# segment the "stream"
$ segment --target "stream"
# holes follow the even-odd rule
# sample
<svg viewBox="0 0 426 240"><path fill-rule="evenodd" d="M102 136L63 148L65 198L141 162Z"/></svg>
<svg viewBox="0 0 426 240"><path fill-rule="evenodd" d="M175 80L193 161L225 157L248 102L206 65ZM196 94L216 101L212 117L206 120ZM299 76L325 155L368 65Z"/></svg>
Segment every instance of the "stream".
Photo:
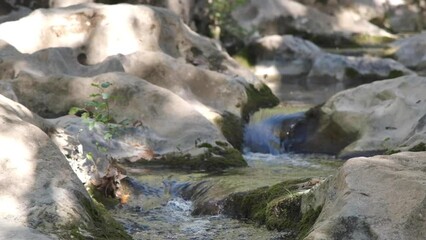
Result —
<svg viewBox="0 0 426 240"><path fill-rule="evenodd" d="M283 124L283 120L291 122L301 114L293 114L282 116L267 116L263 119L251 124L246 128L245 151L244 157L248 164L246 168L229 169L222 172L215 173L187 171L158 168L134 168L128 169L128 177L125 185L130 195L129 202L113 209L112 213L115 218L122 223L134 239L230 239L234 240L251 239L287 239L288 232L269 231L264 227L225 217L226 213L221 210L220 201L232 193L252 190L265 186L270 186L288 180L307 178L324 178L334 174L337 168L342 165L342 161L326 155L307 155L286 153L284 145L279 143L276 132L280 126L290 126ZM253 152L258 143L262 143L262 147L256 147L262 151Z"/></svg>

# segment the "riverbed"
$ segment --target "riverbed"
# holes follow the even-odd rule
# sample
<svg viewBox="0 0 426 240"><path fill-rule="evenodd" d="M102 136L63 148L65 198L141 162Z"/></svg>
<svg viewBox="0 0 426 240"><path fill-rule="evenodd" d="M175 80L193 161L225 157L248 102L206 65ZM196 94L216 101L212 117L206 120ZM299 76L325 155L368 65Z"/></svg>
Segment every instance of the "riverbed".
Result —
<svg viewBox="0 0 426 240"><path fill-rule="evenodd" d="M252 190L264 186L270 186L277 183L288 180L306 178L325 178L334 174L337 168L341 165L342 161L326 155L313 155L281 154L277 155L254 153L247 153L243 155L249 166L245 168L231 169L221 172L214 173L200 172L188 172L168 169L136 168L129 170L131 194L128 203L119 206L112 210L114 217L121 222L134 239L273 239L286 239L287 233L283 232L270 231L263 227L251 223L228 218L219 208L219 212L212 215L194 215L195 206L194 201L202 200L204 202L213 202L220 205L220 200L232 193ZM199 184L204 186L195 196L182 196L184 189Z"/></svg>

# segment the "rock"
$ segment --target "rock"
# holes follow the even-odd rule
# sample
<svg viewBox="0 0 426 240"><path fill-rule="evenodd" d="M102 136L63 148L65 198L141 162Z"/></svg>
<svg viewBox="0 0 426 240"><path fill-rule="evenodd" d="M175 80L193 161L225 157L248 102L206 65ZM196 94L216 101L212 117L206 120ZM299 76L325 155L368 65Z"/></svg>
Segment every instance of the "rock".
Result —
<svg viewBox="0 0 426 240"><path fill-rule="evenodd" d="M2 47L0 54L0 79L12 79L19 75L20 72L26 72L40 77L54 75L65 75L90 77L109 72L124 72L124 68L119 60L115 58L109 58L98 64L88 66L86 65L82 65L79 61L79 56L70 48L51 48L45 49L35 52L32 54L23 54L18 51L12 46L3 41L0 40L0 47Z"/></svg>
<svg viewBox="0 0 426 240"><path fill-rule="evenodd" d="M404 75L412 74L413 72L406 68L401 64L391 59L384 59L373 57L363 56L365 57L360 57L344 56L332 54L322 54L315 58L312 68L308 76L308 87L313 88L318 84L319 85L327 84L327 82L333 82L342 83L343 87L341 90L378 80L395 78Z"/></svg>
<svg viewBox="0 0 426 240"><path fill-rule="evenodd" d="M96 142L102 148L107 148L111 156L124 160L143 158L137 156L143 152L145 144L156 153L169 157L169 161L176 160L168 163L181 168L195 168L200 167L200 160L208 164L219 163L221 169L230 166L242 166L246 165L240 154L233 150L218 128L201 114L189 103L170 91L151 84L139 78L123 73L105 73L92 78L81 78L66 76L57 76L38 78L28 74L22 74L13 80L3 81L11 84L18 99L34 111L46 117L54 118L66 115L70 108L74 106L84 106L85 102L92 101L89 94L96 93L96 89L91 87L91 83L109 82L113 84L106 92L116 99L110 102L109 110L111 115L116 122L127 120L133 125L141 125L141 127L129 128L128 132L124 131L117 141L108 142L103 138L107 132L104 127L92 132L90 132L80 118L63 117L52 121L56 128L62 129L64 135L57 138L71 140L68 135L79 136L80 140L75 142L71 141L62 145L69 149L75 149L79 144L83 145L84 153L93 152L95 159L100 158L105 161L105 153L97 149ZM221 145L217 143L222 143L229 146L221 150L220 154L214 151L216 158L211 155L213 149L205 149L198 144ZM105 163L99 163L101 168L105 170Z"/></svg>
<svg viewBox="0 0 426 240"><path fill-rule="evenodd" d="M19 19L30 14L31 10L25 7L18 6L14 6L6 2L2 1L0 1L0 24L5 22L18 20Z"/></svg>
<svg viewBox="0 0 426 240"><path fill-rule="evenodd" d="M426 114L425 96L426 78L414 75L410 75L390 80L379 81L343 91L333 96L324 104L308 111L306 121L295 128L295 133L308 125L308 128L294 135L307 134L307 140L298 146L294 145L294 151L310 152L319 152L339 155L345 157L376 154L381 152L408 149L413 147L424 141L426 134L425 122Z"/></svg>
<svg viewBox="0 0 426 240"><path fill-rule="evenodd" d="M248 70L239 66L217 43L193 32L174 14L164 9L141 5L120 4L116 5L88 4L82 4L61 8L37 10L27 17L0 25L0 38L7 42L24 54L31 54L22 56L15 53L16 57L3 57L6 78L14 78L20 70L36 75L52 75L93 76L101 72L122 71L119 61L124 65L125 71L144 78L152 83L170 90L176 93L212 122L219 123L228 120L224 117L228 112L240 119L247 120L249 115L261 107L269 107L278 104L278 100L262 82ZM126 17L117 19L114 13L120 10ZM32 30L23 32L25 36L15 34L20 28ZM237 147L242 140L240 137L233 145ZM23 39L27 38L36 39L30 42ZM224 133L230 140L229 133ZM70 62L65 64L66 59Z"/></svg>
<svg viewBox="0 0 426 240"><path fill-rule="evenodd" d="M241 67L219 47L217 43L199 35L192 31L180 20L178 16L165 9L152 7L144 5L135 5L123 4L113 5L91 4L87 3L64 8L44 9L36 10L30 15L17 21L4 23L0 27L0 38L12 45L19 51L23 53L32 53L46 48L63 47L69 47L75 49L77 55L84 56L86 64L93 65L101 62L110 56L121 54L126 55L141 51L161 52L177 59L181 59L193 65L201 66L233 76L237 75L245 78L247 82L256 85L262 84L248 70ZM116 18L115 12L120 11L125 18ZM26 41L28 37L35 40L30 42Z"/></svg>
<svg viewBox="0 0 426 240"><path fill-rule="evenodd" d="M414 69L417 71L424 71L426 68L426 33L420 33L422 34L417 34L407 38L396 41L389 46L395 51L394 54L395 59L403 64L407 67Z"/></svg>
<svg viewBox="0 0 426 240"><path fill-rule="evenodd" d="M321 1L311 0L301 0L300 3L310 6L328 14L338 17L345 15L351 15L358 19L363 19L390 30L395 33L412 32L421 30L424 25L422 21L424 4L422 8L422 3L418 1L397 1L375 0L354 0L350 1L346 0Z"/></svg>
<svg viewBox="0 0 426 240"><path fill-rule="evenodd" d="M1 191L0 199L2 203L0 210L0 222L8 222L0 225L0 237L47 239L67 238L71 236L83 238L90 237L98 237L102 239L105 235L128 239L128 235L124 231L108 214L101 212L100 208L92 201L82 184L69 166L65 158L42 129L49 124L23 106L0 95L0 142L1 146L0 157L0 163L2 174L0 187ZM44 129L47 133L50 129Z"/></svg>
<svg viewBox="0 0 426 240"><path fill-rule="evenodd" d="M249 86L242 77L230 76L210 70L199 68L181 61L159 52L146 52L144 51L121 57L120 59L126 72L146 80L153 84L169 90L173 92L193 105L195 109L212 122L221 117L221 113L228 112L240 117L242 113L242 108L248 100L246 90Z"/></svg>
<svg viewBox="0 0 426 240"><path fill-rule="evenodd" d="M413 4L405 4L403 5L395 6L389 10L387 14L388 18L387 20L390 28L393 32L400 33L411 33L421 31L423 27L423 23L421 9L417 9L419 8Z"/></svg>
<svg viewBox="0 0 426 240"><path fill-rule="evenodd" d="M311 206L323 205L322 211L308 235L305 239L309 240L318 239L390 239L422 239L426 234L426 176L425 172L426 166L426 156L425 152L418 153L405 152L387 156L376 156L368 158L362 157L348 160L339 171L337 176L333 177L326 188L318 188L319 192L315 195L322 197L316 198L302 197L302 209L312 209Z"/></svg>
<svg viewBox="0 0 426 240"><path fill-rule="evenodd" d="M57 8L70 6L85 3L92 3L95 1L93 0L49 0L49 7L52 8Z"/></svg>
<svg viewBox="0 0 426 240"><path fill-rule="evenodd" d="M261 36L279 34L296 34L304 37L322 46L368 45L377 44L388 41L395 38L395 36L376 26L363 19L354 19L352 15L345 15L337 17L323 13L318 10L290 0L282 1L284 0L263 1L251 0L245 5L237 9L233 12L233 16L242 27L250 32L252 29L258 30Z"/></svg>
<svg viewBox="0 0 426 240"><path fill-rule="evenodd" d="M264 77L267 84L282 101L302 101L315 104L320 104L337 92L345 89L378 80L393 78L413 73L401 64L391 59L384 59L366 56L345 56L323 52L320 48L311 42L300 38L289 35L278 36L278 34L261 38L251 44L250 53L256 56L255 74L259 77Z"/></svg>

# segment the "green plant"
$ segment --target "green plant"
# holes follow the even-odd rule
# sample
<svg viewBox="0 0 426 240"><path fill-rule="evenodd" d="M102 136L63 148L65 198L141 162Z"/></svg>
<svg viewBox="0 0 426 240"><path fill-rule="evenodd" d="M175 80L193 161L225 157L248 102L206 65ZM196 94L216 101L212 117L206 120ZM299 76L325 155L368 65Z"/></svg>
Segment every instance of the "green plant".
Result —
<svg viewBox="0 0 426 240"><path fill-rule="evenodd" d="M111 102L114 98L114 96L112 96L106 91L113 84L109 82L103 82L101 83L92 83L91 86L95 88L96 92L89 95L92 100L85 103L85 107L72 107L68 113L73 115L80 114L84 121L88 126L89 130L93 130L96 125L100 123L104 124L107 128L107 132L103 135L105 140L111 140L120 128L128 124L126 120L117 124L111 114L110 108Z"/></svg>

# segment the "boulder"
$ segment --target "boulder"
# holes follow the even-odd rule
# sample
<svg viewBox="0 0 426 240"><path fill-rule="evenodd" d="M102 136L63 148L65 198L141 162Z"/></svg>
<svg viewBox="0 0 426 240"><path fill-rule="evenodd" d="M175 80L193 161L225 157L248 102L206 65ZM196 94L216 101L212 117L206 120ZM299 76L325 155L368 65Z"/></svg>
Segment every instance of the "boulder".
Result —
<svg viewBox="0 0 426 240"><path fill-rule="evenodd" d="M340 169L337 175L328 181L325 185L302 197L302 211L312 210L322 206L322 211L305 240L323 239L346 239L350 240L369 239L387 239L391 240L408 239L422 239L426 234L426 153L401 152L395 155L353 158L347 161Z"/></svg>
<svg viewBox="0 0 426 240"><path fill-rule="evenodd" d="M426 70L426 33L421 33L393 42L390 46L394 51L393 55L395 59L403 64L407 67L421 72Z"/></svg>
<svg viewBox="0 0 426 240"><path fill-rule="evenodd" d="M63 130L65 139L69 139L67 135L80 137L85 153L92 152L96 158L100 157L106 161L105 152L97 150L97 145L110 150L110 155L119 159L129 159L138 160L137 156L145 150L144 146L148 147L157 154L165 155L175 153L182 157L188 154L198 159L193 166L184 165L194 160L184 158L180 161L174 161L181 168L189 167L194 168L201 167L198 160L208 152L207 157L203 161L207 160L212 149L202 147L198 145L207 144L212 147L218 145L229 145L211 161L223 161L224 156L228 156L229 166L242 166L246 164L239 153L231 158L230 154L233 150L218 128L211 122L198 112L194 106L170 91L159 87L134 76L124 73L105 73L92 78L82 78L66 76L55 76L38 78L29 74L20 74L17 78L10 80L4 80L4 82L10 84L18 100L34 111L45 117L56 118L67 114L71 107L78 106L85 106L85 103L95 100L89 96L97 92L96 88L90 87L92 83L108 82L112 84L105 92L111 96L109 108L110 114L116 123L126 120L130 123L129 127L140 126L128 129L118 138L119 142L108 142L103 138L107 132L105 128L92 132L88 130L87 125L79 118L63 117L52 121L57 128ZM63 145L73 149L80 144L78 140L75 144ZM225 168L226 164L219 168Z"/></svg>
<svg viewBox="0 0 426 240"><path fill-rule="evenodd" d="M259 77L264 77L267 84L280 99L284 101L295 100L316 104L320 104L337 92L348 88L378 80L393 78L413 73L401 64L391 59L383 59L375 57L363 56L346 56L328 53L324 52L312 42L290 35L273 35L261 38L253 42L250 47L250 53L255 56L255 74Z"/></svg>
<svg viewBox="0 0 426 240"><path fill-rule="evenodd" d="M307 136L306 142L294 146L294 151L311 152L319 152L333 154L338 154L342 157L369 155L387 151L392 151L410 149L423 143L426 138L426 127L425 123L426 115L426 97L424 93L426 85L426 78L415 75L411 75L389 80L378 81L340 92L329 99L326 103L307 112L305 121L294 128L294 136L302 135Z"/></svg>
<svg viewBox="0 0 426 240"><path fill-rule="evenodd" d="M256 85L262 84L248 70L241 67L230 57L220 47L216 42L195 33L181 21L179 17L168 10L144 5L132 5L126 4L108 5L88 3L70 6L65 8L39 9L34 11L28 16L17 21L4 23L0 27L0 38L12 45L19 51L23 53L32 53L46 48L63 47L73 48L77 56L81 56L85 64L93 65L101 62L110 56L121 54L126 55L141 51L162 52L174 58L183 60L197 66L203 66L215 71L219 71L232 76L238 75L245 78L247 82ZM116 17L116 12L125 17L121 18ZM28 38L35 39L28 43Z"/></svg>
<svg viewBox="0 0 426 240"><path fill-rule="evenodd" d="M50 75L93 76L101 72L122 71L119 60L127 73L139 76L159 86L171 90L190 103L204 116L212 122L228 122L223 116L229 113L237 118L247 120L250 114L261 107L270 107L278 104L278 100L260 80L248 70L240 66L214 41L199 35L189 29L177 16L168 10L149 6L122 4L114 5L92 4L88 3L61 8L35 10L32 14L17 21L0 24L0 38L14 47L20 52L28 55L12 57L2 57L8 74L6 78L14 78L9 75L24 70L34 75ZM22 35L16 34L19 29L26 29ZM116 18L115 12L127 17ZM30 38L35 40L28 43L24 38Z"/></svg>
<svg viewBox="0 0 426 240"><path fill-rule="evenodd" d="M124 72L124 68L119 60L115 58L109 58L99 64L91 65L90 66L81 64L82 59L70 48L51 48L40 50L31 54L22 54L11 45L5 42L0 40L0 79L12 79L19 75L20 72L30 73L31 74L40 77L54 75L66 75L75 76L90 77L109 72Z"/></svg>
<svg viewBox="0 0 426 240"><path fill-rule="evenodd" d="M1 238L26 239L51 239L75 237L80 238L86 238L90 237L102 239L106 236L128 239L128 235L124 231L109 215L101 211L101 208L92 201L84 187L70 167L66 159L44 131L49 132L50 125L42 119L23 106L5 97L0 94L0 142L1 146L0 155L0 163L2 174L0 187L1 191L0 198L2 205L0 209L0 234Z"/></svg>
<svg viewBox="0 0 426 240"><path fill-rule="evenodd" d="M277 0L267 1L251 0L246 4L233 12L233 16L241 26L248 31L257 30L261 36L279 34L294 34L302 36L313 41L322 46L331 46L368 45L377 44L388 41L395 38L395 36L376 26L363 19L357 19L350 15L343 15L338 17L329 15L318 10L295 1L287 0Z"/></svg>
<svg viewBox="0 0 426 240"><path fill-rule="evenodd" d="M421 1L398 1L376 0L338 0L326 1L306 0L302 0L297 2L299 2L317 9L325 13L339 17L345 15L352 15L354 18L369 21L375 24L390 30L395 33L414 32L420 30L424 25L423 17L424 3L422 7Z"/></svg>

